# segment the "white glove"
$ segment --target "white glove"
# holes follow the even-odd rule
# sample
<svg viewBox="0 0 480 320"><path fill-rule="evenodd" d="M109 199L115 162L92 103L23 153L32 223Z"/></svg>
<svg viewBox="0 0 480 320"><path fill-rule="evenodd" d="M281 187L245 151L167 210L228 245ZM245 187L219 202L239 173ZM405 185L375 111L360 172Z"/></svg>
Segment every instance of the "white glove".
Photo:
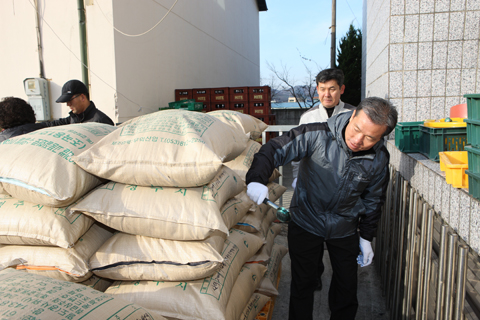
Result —
<svg viewBox="0 0 480 320"><path fill-rule="evenodd" d="M371 242L360 237L360 241L359 243L360 249L362 253L357 260L359 264L363 267L367 266L371 264L373 260L374 254L371 244ZM363 260L362 258L363 255Z"/></svg>
<svg viewBox="0 0 480 320"><path fill-rule="evenodd" d="M269 199L268 198L268 187L260 183L254 182L252 182L248 184L247 189L247 196L254 202L258 205L262 204L265 198Z"/></svg>
<svg viewBox="0 0 480 320"><path fill-rule="evenodd" d="M296 187L297 179L296 177L293 181L291 186L292 186L294 190Z"/></svg>

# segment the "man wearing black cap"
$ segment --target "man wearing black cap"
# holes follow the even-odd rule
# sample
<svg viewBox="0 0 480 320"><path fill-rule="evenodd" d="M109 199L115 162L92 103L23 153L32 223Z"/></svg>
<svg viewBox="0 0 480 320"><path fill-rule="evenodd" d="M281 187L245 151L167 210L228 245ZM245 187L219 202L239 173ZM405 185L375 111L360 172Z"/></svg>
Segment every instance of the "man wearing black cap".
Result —
<svg viewBox="0 0 480 320"><path fill-rule="evenodd" d="M56 126L77 123L94 122L103 123L111 125L115 123L104 113L96 108L94 103L89 100L89 93L87 88L80 80L71 80L66 82L62 88L62 95L55 101L62 104L64 101L71 110L68 117L44 123L48 126Z"/></svg>

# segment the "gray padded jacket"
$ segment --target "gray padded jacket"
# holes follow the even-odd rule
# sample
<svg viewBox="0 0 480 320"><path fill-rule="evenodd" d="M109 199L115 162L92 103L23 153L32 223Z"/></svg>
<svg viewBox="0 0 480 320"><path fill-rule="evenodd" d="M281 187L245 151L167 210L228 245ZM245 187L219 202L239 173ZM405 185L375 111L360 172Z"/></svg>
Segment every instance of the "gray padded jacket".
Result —
<svg viewBox="0 0 480 320"><path fill-rule="evenodd" d="M266 185L271 174L276 167L295 161L301 161L296 188L291 203L290 209L293 221L308 232L329 239L346 237L356 233L358 228L362 238L371 241L375 234L389 179L388 171L389 155L382 139L370 149L353 154L344 141L344 131L353 112L347 112L333 116L326 122L302 125L290 130L287 134L273 139L263 146L255 156L251 167L247 174L247 183L258 182Z"/></svg>

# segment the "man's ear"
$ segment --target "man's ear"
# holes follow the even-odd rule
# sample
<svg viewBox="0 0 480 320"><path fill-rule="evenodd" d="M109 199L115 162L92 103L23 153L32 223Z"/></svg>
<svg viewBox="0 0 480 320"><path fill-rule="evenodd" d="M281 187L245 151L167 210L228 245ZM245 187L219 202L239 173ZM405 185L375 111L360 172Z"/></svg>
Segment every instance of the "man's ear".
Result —
<svg viewBox="0 0 480 320"><path fill-rule="evenodd" d="M350 119L350 121L354 118L356 114L356 110L354 110Z"/></svg>
<svg viewBox="0 0 480 320"><path fill-rule="evenodd" d="M345 89L345 85L342 85L342 86L340 90L341 94L343 94Z"/></svg>

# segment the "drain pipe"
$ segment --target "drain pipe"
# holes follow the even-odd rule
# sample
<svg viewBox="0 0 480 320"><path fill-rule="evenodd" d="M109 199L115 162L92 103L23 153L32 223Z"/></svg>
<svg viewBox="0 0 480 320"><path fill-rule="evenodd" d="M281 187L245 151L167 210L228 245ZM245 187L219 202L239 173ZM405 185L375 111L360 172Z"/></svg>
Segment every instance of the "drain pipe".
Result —
<svg viewBox="0 0 480 320"><path fill-rule="evenodd" d="M79 23L80 45L81 54L82 72L82 79L87 88L89 88L88 64L87 47L86 23L84 0L77 0L78 13L79 19Z"/></svg>
<svg viewBox="0 0 480 320"><path fill-rule="evenodd" d="M38 1L36 0L34 2L34 3L36 11L36 20L37 46L38 50L39 64L40 73L39 74L40 78L45 78L44 66L43 57L43 50L41 33L40 29Z"/></svg>

